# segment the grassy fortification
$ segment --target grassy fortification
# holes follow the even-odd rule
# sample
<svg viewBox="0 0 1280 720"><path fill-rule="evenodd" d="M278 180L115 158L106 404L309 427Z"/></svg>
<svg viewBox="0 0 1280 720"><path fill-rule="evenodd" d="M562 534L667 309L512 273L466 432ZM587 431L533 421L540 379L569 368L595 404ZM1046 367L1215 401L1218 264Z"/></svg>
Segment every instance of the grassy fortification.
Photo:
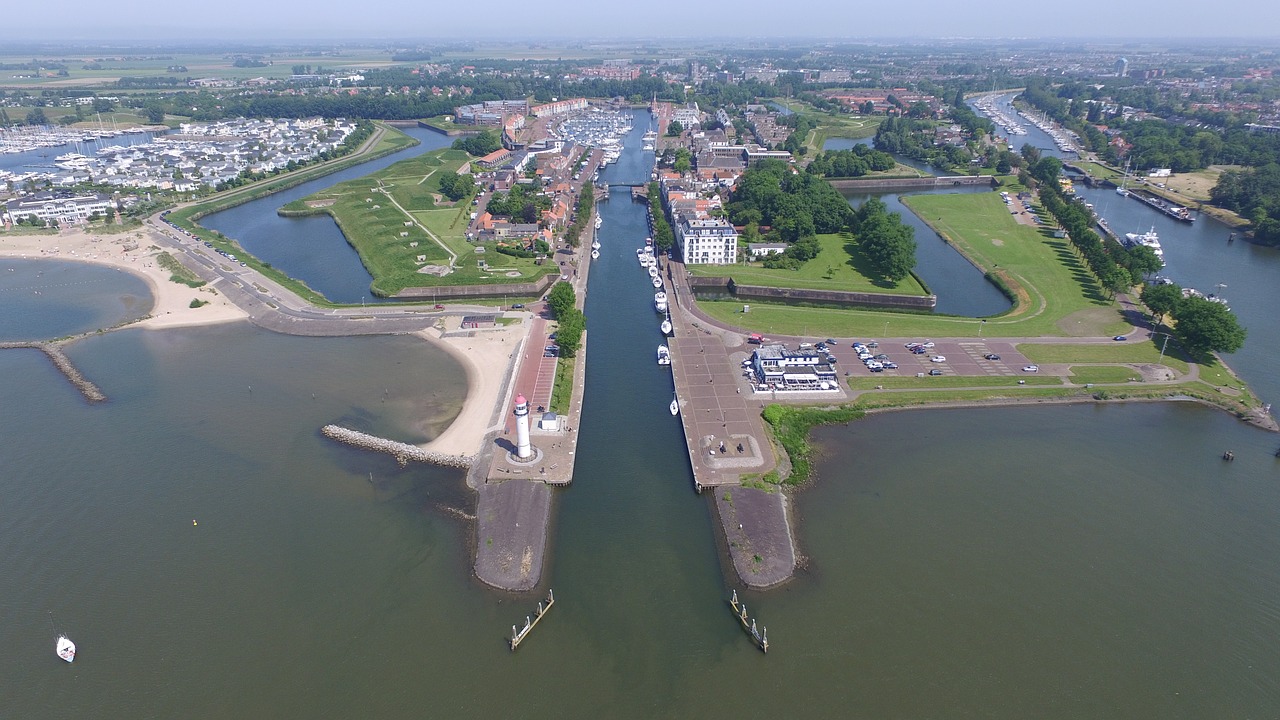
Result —
<svg viewBox="0 0 1280 720"><path fill-rule="evenodd" d="M466 152L444 148L404 160L375 173L334 186L286 205L280 212L285 215L329 214L333 217L373 277L372 292L389 297L406 288L455 285L532 283L545 275L559 272L552 264L537 265L532 257L519 257L500 252L498 242L472 243L466 237L472 206L468 197L454 203L441 192L440 178L456 173L470 161Z"/></svg>

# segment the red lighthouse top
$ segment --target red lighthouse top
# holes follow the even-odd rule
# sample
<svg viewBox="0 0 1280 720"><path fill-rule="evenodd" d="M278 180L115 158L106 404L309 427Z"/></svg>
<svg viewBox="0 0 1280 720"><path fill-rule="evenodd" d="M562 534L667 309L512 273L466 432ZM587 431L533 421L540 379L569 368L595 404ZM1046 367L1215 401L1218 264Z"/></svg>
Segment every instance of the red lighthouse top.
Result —
<svg viewBox="0 0 1280 720"><path fill-rule="evenodd" d="M527 404L527 400L522 394L518 394L515 400L516 405L520 405Z"/></svg>

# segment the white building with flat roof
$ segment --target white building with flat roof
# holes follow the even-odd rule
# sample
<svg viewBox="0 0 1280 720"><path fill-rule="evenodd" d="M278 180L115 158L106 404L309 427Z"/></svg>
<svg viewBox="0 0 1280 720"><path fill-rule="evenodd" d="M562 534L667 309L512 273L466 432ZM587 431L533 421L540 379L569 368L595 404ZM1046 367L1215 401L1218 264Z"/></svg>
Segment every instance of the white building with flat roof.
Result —
<svg viewBox="0 0 1280 720"><path fill-rule="evenodd" d="M692 217L685 215L678 215L674 230L677 246L680 250L682 261L685 265L704 264L735 264L738 258L738 234L734 227L725 219L707 216L701 217Z"/></svg>
<svg viewBox="0 0 1280 720"><path fill-rule="evenodd" d="M112 215L116 209L115 204L110 196L102 194L68 195L60 195L52 193L41 193L11 200L6 203L3 209L3 221L15 223L33 216L49 224L70 223L83 223L95 214L104 217Z"/></svg>

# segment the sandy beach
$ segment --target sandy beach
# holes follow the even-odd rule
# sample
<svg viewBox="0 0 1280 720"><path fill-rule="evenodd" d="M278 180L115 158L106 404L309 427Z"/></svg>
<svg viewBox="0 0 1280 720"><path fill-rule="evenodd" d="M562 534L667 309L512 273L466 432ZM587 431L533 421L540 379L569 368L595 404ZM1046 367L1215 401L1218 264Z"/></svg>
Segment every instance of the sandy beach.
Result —
<svg viewBox="0 0 1280 720"><path fill-rule="evenodd" d="M466 369L468 387L463 407L456 418L442 434L422 447L441 454L474 456L480 451L485 434L502 422L502 414L496 410L505 404L506 397L498 397L512 371L512 358L519 350L528 330L529 319L518 325L497 327L465 334L450 335L459 330L460 317L448 317L442 327L431 328L419 334L445 350Z"/></svg>
<svg viewBox="0 0 1280 720"><path fill-rule="evenodd" d="M140 322L137 326L157 329L221 323L246 318L247 314L228 300L211 285L195 288L170 281L168 272L157 264L156 257L161 250L159 245L151 241L149 228L115 235L99 235L77 228L64 230L55 235L20 235L11 231L0 233L0 257L87 262L118 268L144 278L151 289L154 305L148 318ZM197 308L189 307L195 298L210 303Z"/></svg>
<svg viewBox="0 0 1280 720"><path fill-rule="evenodd" d="M147 281L155 302L149 316L134 326L156 329L206 325L245 319L250 316L216 289L218 282L195 289L168 279L170 274L158 265L156 257L168 243L152 242L150 227L116 235L99 235L79 229L68 229L52 235L0 233L0 258L44 259L93 263L128 271ZM529 322L474 331L461 332L459 316L446 316L435 326L416 334L445 350L466 369L468 387L463 406L453 423L439 436L422 447L441 454L472 456L479 452L485 435L494 427L495 409L507 399L499 396L511 371L511 361L527 334ZM197 308L189 307L195 298L210 303Z"/></svg>

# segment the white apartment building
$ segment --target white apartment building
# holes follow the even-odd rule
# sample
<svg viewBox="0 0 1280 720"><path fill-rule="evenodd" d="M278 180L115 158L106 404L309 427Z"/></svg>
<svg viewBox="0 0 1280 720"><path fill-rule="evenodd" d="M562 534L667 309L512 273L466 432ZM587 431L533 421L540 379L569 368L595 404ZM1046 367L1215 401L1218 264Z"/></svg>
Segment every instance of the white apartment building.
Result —
<svg viewBox="0 0 1280 720"><path fill-rule="evenodd" d="M82 223L95 213L104 217L111 216L116 210L114 202L111 197L103 194L97 194L66 197L60 197L46 193L9 200L3 208L5 217L0 220L15 223L32 215L50 224L67 223Z"/></svg>
<svg viewBox="0 0 1280 720"><path fill-rule="evenodd" d="M680 250L683 263L687 265L702 264L735 264L738 258L738 234L732 225L724 219L706 216L698 217L679 215L673 228L677 246Z"/></svg>

